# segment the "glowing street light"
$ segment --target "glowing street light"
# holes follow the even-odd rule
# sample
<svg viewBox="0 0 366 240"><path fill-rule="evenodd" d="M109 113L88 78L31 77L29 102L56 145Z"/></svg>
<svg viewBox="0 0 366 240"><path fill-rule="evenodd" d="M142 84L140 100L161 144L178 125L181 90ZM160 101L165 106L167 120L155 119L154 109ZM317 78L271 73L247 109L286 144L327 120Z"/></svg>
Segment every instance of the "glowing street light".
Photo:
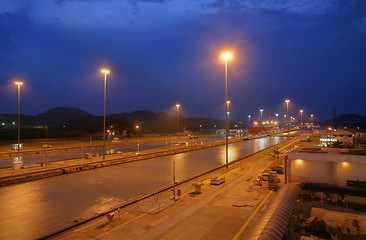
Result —
<svg viewBox="0 0 366 240"><path fill-rule="evenodd" d="M251 115L248 115L249 121L249 127L251 124Z"/></svg>
<svg viewBox="0 0 366 240"><path fill-rule="evenodd" d="M104 139L103 146L103 159L105 159L105 155L106 151L105 152L106 142L105 132L106 124L106 88L107 74L111 73L110 72L110 70L106 69L102 69L101 72L104 73L105 76L104 81L104 117L103 134L103 141Z"/></svg>
<svg viewBox="0 0 366 240"><path fill-rule="evenodd" d="M302 118L303 112L303 111L304 110L300 109L301 120L301 124L303 124Z"/></svg>
<svg viewBox="0 0 366 240"><path fill-rule="evenodd" d="M220 56L225 60L225 80L226 98L225 97L226 105L226 114L225 112L226 118L226 168L228 168L228 136L229 126L228 117L229 113L228 106L228 89L227 84L228 66L228 60L232 58L232 54L230 53L225 53Z"/></svg>
<svg viewBox="0 0 366 240"><path fill-rule="evenodd" d="M179 112L180 104L176 104L177 116L177 133L179 133Z"/></svg>
<svg viewBox="0 0 366 240"><path fill-rule="evenodd" d="M277 123L278 122L278 118L279 114L277 113L275 114L276 118Z"/></svg>
<svg viewBox="0 0 366 240"><path fill-rule="evenodd" d="M287 116L289 116L289 104L290 100L288 99L285 100L285 101L287 105ZM287 119L287 124L288 126L287 127L289 131L289 122Z"/></svg>
<svg viewBox="0 0 366 240"><path fill-rule="evenodd" d="M137 143L138 149L137 153L139 153L139 145L140 147L139 139L139 135L137 132L138 136L138 142ZM135 125L137 126L135 127L137 131L139 130L140 126L139 125Z"/></svg>
<svg viewBox="0 0 366 240"><path fill-rule="evenodd" d="M20 146L20 95L21 85L23 85L23 82L18 81L14 83L17 85L18 85L18 147L17 145L18 152L18 156L19 158Z"/></svg>
<svg viewBox="0 0 366 240"><path fill-rule="evenodd" d="M263 122L262 116L263 110L264 109L260 109L261 117L261 122Z"/></svg>

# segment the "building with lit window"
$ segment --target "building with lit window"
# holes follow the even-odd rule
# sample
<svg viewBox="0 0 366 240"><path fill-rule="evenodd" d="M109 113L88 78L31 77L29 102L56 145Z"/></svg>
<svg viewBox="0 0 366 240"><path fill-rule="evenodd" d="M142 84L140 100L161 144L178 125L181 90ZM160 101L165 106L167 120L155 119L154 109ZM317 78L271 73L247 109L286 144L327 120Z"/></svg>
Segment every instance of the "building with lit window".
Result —
<svg viewBox="0 0 366 240"><path fill-rule="evenodd" d="M288 154L288 159L286 162L286 174L287 182L308 181L308 182L317 183L334 184L340 186L351 186L358 185L366 186L366 151L364 150L325 148L314 148L298 147Z"/></svg>

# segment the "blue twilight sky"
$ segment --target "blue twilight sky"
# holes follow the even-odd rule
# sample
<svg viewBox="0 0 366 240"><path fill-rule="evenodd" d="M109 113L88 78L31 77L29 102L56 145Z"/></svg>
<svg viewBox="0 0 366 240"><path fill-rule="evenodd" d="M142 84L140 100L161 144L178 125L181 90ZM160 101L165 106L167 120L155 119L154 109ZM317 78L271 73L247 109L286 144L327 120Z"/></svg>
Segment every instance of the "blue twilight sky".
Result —
<svg viewBox="0 0 366 240"><path fill-rule="evenodd" d="M251 113L252 119L258 119L260 115L259 108L264 109L263 117L285 114L285 98L291 98L290 111L292 116L299 117L299 109L304 108L304 117L314 113L316 119L326 119L332 117L333 105L337 110L337 114L353 112L366 116L366 0L137 0L0 0L0 113L17 113L17 90L13 80L20 79L24 82L21 91L21 113L35 115L57 106L76 107L95 115L103 115L103 75L99 69L106 67L112 69L107 81L107 114L139 110L164 111L173 113L175 104L180 103L185 117L208 117L224 119L225 86L224 63L219 55L226 50L232 51L233 59L229 61L228 95L231 101L230 118L245 121Z"/></svg>

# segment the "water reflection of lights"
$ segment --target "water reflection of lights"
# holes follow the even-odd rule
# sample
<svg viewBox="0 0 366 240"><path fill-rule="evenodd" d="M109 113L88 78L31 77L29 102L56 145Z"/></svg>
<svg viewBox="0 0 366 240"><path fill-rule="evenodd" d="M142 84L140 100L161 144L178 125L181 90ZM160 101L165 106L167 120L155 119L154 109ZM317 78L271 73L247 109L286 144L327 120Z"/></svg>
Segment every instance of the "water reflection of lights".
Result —
<svg viewBox="0 0 366 240"><path fill-rule="evenodd" d="M122 203L123 201L123 200L117 197L113 197L101 196L95 201L95 205L91 207L92 212L95 213L101 213L106 211L117 205ZM90 209L89 209L83 213L84 216L90 213Z"/></svg>
<svg viewBox="0 0 366 240"><path fill-rule="evenodd" d="M264 149L265 147L266 149L266 143L267 139L266 139L260 138L262 139L256 139L256 144L253 145L255 151L259 151Z"/></svg>
<svg viewBox="0 0 366 240"><path fill-rule="evenodd" d="M19 236L13 233L12 232L13 236L9 236L9 239L33 239L38 232L42 230L43 224L42 220L37 218L38 215L45 215L47 214L45 206L49 203L45 203L45 197L37 187L32 186L32 184L27 183L23 184L19 184L16 191L5 191L1 193L0 200L3 206L7 206L1 208L1 213L0 222L2 222L2 229L12 229L16 226L17 229L22 230L18 232ZM7 234L5 230L0 236L5 236L4 239L6 239ZM7 216L13 216L10 220ZM27 221L30 217L33 221ZM6 222L3 218L7 218Z"/></svg>
<svg viewBox="0 0 366 240"><path fill-rule="evenodd" d="M13 162L16 162L23 161L23 157L15 157L13 160Z"/></svg>
<svg viewBox="0 0 366 240"><path fill-rule="evenodd" d="M175 161L175 174L176 182L178 182L182 180L182 176L185 176L186 172L189 171L190 166L186 166L190 163L187 163L187 158L185 154L177 154L172 156L174 161ZM171 168L173 171L173 161L171 161Z"/></svg>
<svg viewBox="0 0 366 240"><path fill-rule="evenodd" d="M239 152L238 146L231 144L229 144L228 151L228 162L230 162L239 158L238 155L238 150ZM226 152L224 148L220 155L221 156L220 161L223 164L227 163L226 162Z"/></svg>

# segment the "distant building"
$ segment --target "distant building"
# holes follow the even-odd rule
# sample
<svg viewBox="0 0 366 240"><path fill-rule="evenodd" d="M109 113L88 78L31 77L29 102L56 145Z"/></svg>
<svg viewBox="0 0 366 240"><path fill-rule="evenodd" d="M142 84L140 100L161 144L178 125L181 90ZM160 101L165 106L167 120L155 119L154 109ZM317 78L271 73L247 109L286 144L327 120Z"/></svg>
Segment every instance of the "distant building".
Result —
<svg viewBox="0 0 366 240"><path fill-rule="evenodd" d="M355 129L354 136L354 143L360 146L360 147L364 147L365 149L366 145L366 130L359 129Z"/></svg>
<svg viewBox="0 0 366 240"><path fill-rule="evenodd" d="M353 144L353 138L354 136L352 132L342 129L334 129L331 133L331 134L335 139L344 143L345 144Z"/></svg>
<svg viewBox="0 0 366 240"><path fill-rule="evenodd" d="M335 186L340 188L338 189L358 189L359 192L366 192L366 150L343 149L327 148L311 148L299 147L288 154L288 159L286 162L286 176L287 182L298 182L303 181L322 185ZM359 209L366 209L366 198L361 196L357 195L347 196L347 200L348 204ZM339 199L340 195L345 194L341 191L337 190L335 192L339 194L332 194L332 199ZM327 194L332 192L329 187L327 191L324 187L323 191Z"/></svg>
<svg viewBox="0 0 366 240"><path fill-rule="evenodd" d="M335 184L339 186L354 186L355 182L362 185L366 186L366 151L364 150L345 149L323 148L311 148L299 147L288 154L288 159L286 162L287 175L286 177L288 182L307 181L314 183L318 183Z"/></svg>
<svg viewBox="0 0 366 240"><path fill-rule="evenodd" d="M247 129L248 135L256 135L261 133L264 132L264 128L260 127L248 127Z"/></svg>

